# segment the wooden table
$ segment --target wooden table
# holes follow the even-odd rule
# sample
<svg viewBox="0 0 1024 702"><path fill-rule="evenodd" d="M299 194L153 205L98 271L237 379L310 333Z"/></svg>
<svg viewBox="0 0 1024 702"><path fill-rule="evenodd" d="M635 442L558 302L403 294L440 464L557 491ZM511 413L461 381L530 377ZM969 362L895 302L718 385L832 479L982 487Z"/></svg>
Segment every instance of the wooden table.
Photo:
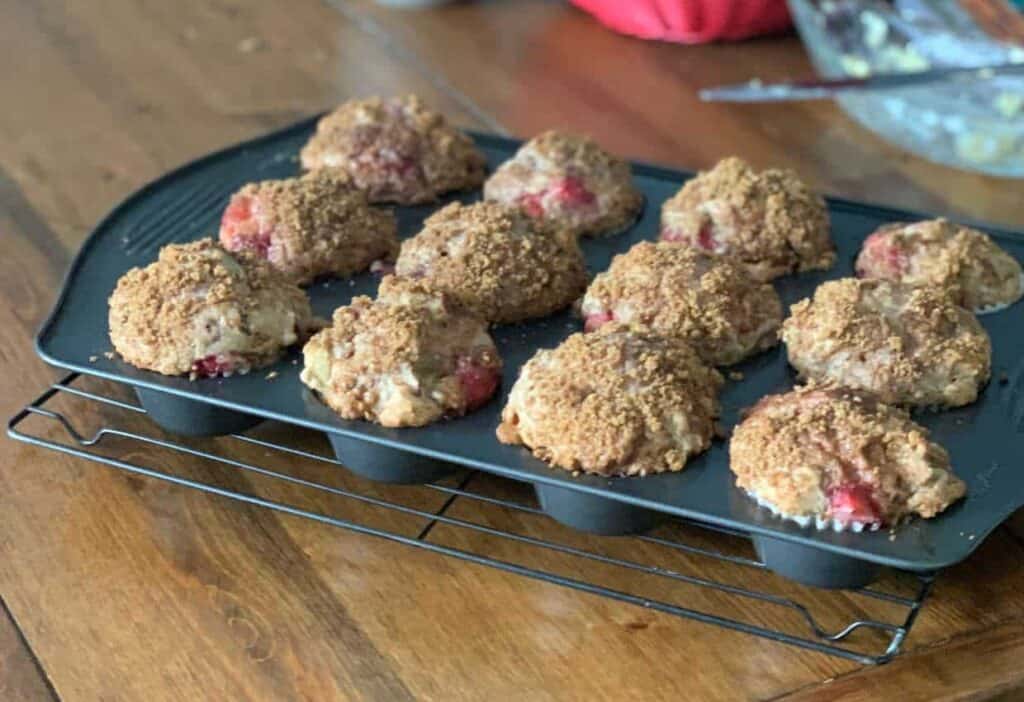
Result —
<svg viewBox="0 0 1024 702"><path fill-rule="evenodd" d="M1024 698L1024 515L1019 514L990 538L969 561L943 575L898 660L873 668L599 598L142 479L9 441L0 443L0 700L234 699L501 699L902 700ZM741 108L703 105L694 97L697 86L750 79L806 75L810 69L799 42L791 36L707 48L660 45L618 37L561 3L532 0L469 3L418 12L385 11L371 2L211 2L9 0L0 6L0 95L0 230L5 251L0 261L1 410L8 417L55 376L35 356L30 342L72 254L93 225L118 199L175 165L358 95L416 91L464 125L525 136L552 125L589 131L617 152L694 169L736 152L761 165L790 165L828 193L1024 227L1023 185L935 166L879 141L826 103ZM71 419L89 428L106 415L81 411ZM774 615L753 608L746 614L769 625ZM840 594L836 608L858 613ZM185 472L205 469L179 461Z"/></svg>

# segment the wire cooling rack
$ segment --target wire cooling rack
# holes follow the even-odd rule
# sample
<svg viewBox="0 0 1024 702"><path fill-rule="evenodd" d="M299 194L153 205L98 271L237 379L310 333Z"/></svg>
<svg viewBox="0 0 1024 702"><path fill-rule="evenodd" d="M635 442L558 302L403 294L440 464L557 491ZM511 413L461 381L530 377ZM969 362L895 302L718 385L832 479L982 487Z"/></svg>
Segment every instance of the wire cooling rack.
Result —
<svg viewBox="0 0 1024 702"><path fill-rule="evenodd" d="M898 653L932 587L934 576L890 571L873 587L842 591L825 591L803 587L771 573L753 554L745 533L677 519L646 535L627 537L592 537L556 525L535 504L530 487L471 471L427 485L392 489L350 477L333 455L300 446L301 430L282 432L288 440L262 438L257 431L210 441L167 437L154 425L137 420L146 411L127 398L123 387L71 374L56 382L8 422L8 435L17 440L90 460L128 472L441 554L668 615L697 621L866 664L884 663ZM250 478L241 484L282 484L347 504L346 516L261 497L256 490L238 489L239 480L224 480L225 471ZM384 510L415 521L411 529L383 528L364 518L368 510ZM159 465L164 452L186 456L197 466L186 476ZM79 421L101 422L93 431L80 430L68 415ZM304 464L318 469L321 479L302 477ZM146 457L148 465L124 459L125 455ZM146 426L146 432L117 427ZM259 452L260 463L245 457Z"/></svg>

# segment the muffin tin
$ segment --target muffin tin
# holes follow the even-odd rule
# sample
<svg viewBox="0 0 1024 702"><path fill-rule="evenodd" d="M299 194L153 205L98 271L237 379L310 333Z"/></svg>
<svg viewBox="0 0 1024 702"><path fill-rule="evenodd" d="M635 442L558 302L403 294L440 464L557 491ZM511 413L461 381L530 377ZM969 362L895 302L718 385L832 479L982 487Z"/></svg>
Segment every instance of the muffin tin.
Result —
<svg viewBox="0 0 1024 702"><path fill-rule="evenodd" d="M769 568L796 580L824 587L852 587L870 582L881 564L922 572L938 569L965 559L989 533L1024 502L1024 467L1021 462L1024 421L1024 304L980 318L993 339L993 379L977 404L947 412L916 416L950 452L956 472L968 483L968 497L934 520L916 520L895 530L856 534L805 529L772 516L736 488L728 467L727 442L718 441L680 473L611 479L551 469L521 447L500 445L493 435L501 408L522 364L539 348L551 348L582 325L570 312L519 325L500 326L492 331L506 364L500 395L470 416L421 428L397 430L338 418L300 383L301 354L296 348L274 366L242 376L194 381L137 370L110 353L106 298L124 271L153 261L161 246L214 234L229 194L248 181L291 176L298 172L297 153L314 128L314 118L269 135L213 154L172 172L130 196L99 224L74 260L55 307L37 337L37 352L49 364L131 385L151 417L169 432L207 436L242 431L267 418L325 431L341 461L353 471L371 479L405 483L432 482L461 464L535 485L542 508L557 521L601 535L643 532L671 514L748 532ZM786 305L809 295L821 281L852 274L853 259L863 239L881 223L927 217L830 198L829 209L840 258L833 270L785 277L775 284ZM591 273L606 269L612 257L640 240L657 238L660 205L692 174L635 163L633 176L646 198L645 211L627 231L610 238L581 240ZM780 347L729 369L744 375L723 387L723 425L728 431L736 422L740 411L764 395L789 389L794 379ZM307 288L316 314L325 317L356 294L374 294L378 279L368 272L350 280L319 280ZM513 154L521 142L496 136L474 134L492 168ZM440 204L396 209L401 237L410 237ZM1017 260L1024 260L1024 235L986 228ZM479 198L479 192L456 196L466 202Z"/></svg>

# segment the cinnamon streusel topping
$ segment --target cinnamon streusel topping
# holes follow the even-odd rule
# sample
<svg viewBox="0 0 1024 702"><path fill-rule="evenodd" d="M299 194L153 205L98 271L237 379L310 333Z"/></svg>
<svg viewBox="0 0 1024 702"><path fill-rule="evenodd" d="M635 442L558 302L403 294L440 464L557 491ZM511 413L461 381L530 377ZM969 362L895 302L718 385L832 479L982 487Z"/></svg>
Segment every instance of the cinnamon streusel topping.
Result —
<svg viewBox="0 0 1024 702"><path fill-rule="evenodd" d="M729 255L740 261L757 280L766 281L787 273L830 268L835 260L835 248L830 238L827 210L822 198L809 190L793 171L772 169L758 173L740 158L731 157L721 161L712 169L687 182L678 193L664 204L662 210L662 239L703 249L710 252Z"/></svg>
<svg viewBox="0 0 1024 702"><path fill-rule="evenodd" d="M429 217L420 233L402 244L395 271L399 277L422 278L428 286L446 293L478 315L492 322L504 323L544 316L569 306L584 291L587 273L582 253L571 233L530 218L515 208L492 202L469 204L452 203Z"/></svg>
<svg viewBox="0 0 1024 702"><path fill-rule="evenodd" d="M605 475L637 475L682 470L690 457L709 448L719 410L717 393L723 381L718 372L705 365L690 347L611 323L590 334L573 334L555 349L538 351L524 366L510 394L496 435L501 442L525 444L539 458L567 470L580 470Z"/></svg>

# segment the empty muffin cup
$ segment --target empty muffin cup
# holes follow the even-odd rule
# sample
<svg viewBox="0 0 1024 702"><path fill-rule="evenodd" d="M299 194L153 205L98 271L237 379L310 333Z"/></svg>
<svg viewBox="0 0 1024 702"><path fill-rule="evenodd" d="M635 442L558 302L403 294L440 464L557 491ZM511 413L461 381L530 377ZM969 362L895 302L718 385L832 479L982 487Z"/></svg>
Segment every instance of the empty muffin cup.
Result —
<svg viewBox="0 0 1024 702"><path fill-rule="evenodd" d="M433 482L458 470L458 465L406 451L395 449L371 442L327 431L327 437L331 444L337 460L354 473L368 479L380 482L403 484L423 484Z"/></svg>
<svg viewBox="0 0 1024 702"><path fill-rule="evenodd" d="M168 432L181 435L200 437L219 436L242 432L255 426L263 421L262 417L227 409L216 405L187 399L165 392L136 387L135 391L141 405L153 421Z"/></svg>
<svg viewBox="0 0 1024 702"><path fill-rule="evenodd" d="M533 484L540 506L547 515L561 523L579 530L601 535L624 535L645 532L655 527L660 519L658 513L651 510L630 505L626 503L597 496L577 490L538 482Z"/></svg>
<svg viewBox="0 0 1024 702"><path fill-rule="evenodd" d="M847 589L863 587L876 580L881 566L870 562L837 554L817 547L807 546L775 538L753 535L752 539L757 555L768 568L777 574L802 584L829 589Z"/></svg>

